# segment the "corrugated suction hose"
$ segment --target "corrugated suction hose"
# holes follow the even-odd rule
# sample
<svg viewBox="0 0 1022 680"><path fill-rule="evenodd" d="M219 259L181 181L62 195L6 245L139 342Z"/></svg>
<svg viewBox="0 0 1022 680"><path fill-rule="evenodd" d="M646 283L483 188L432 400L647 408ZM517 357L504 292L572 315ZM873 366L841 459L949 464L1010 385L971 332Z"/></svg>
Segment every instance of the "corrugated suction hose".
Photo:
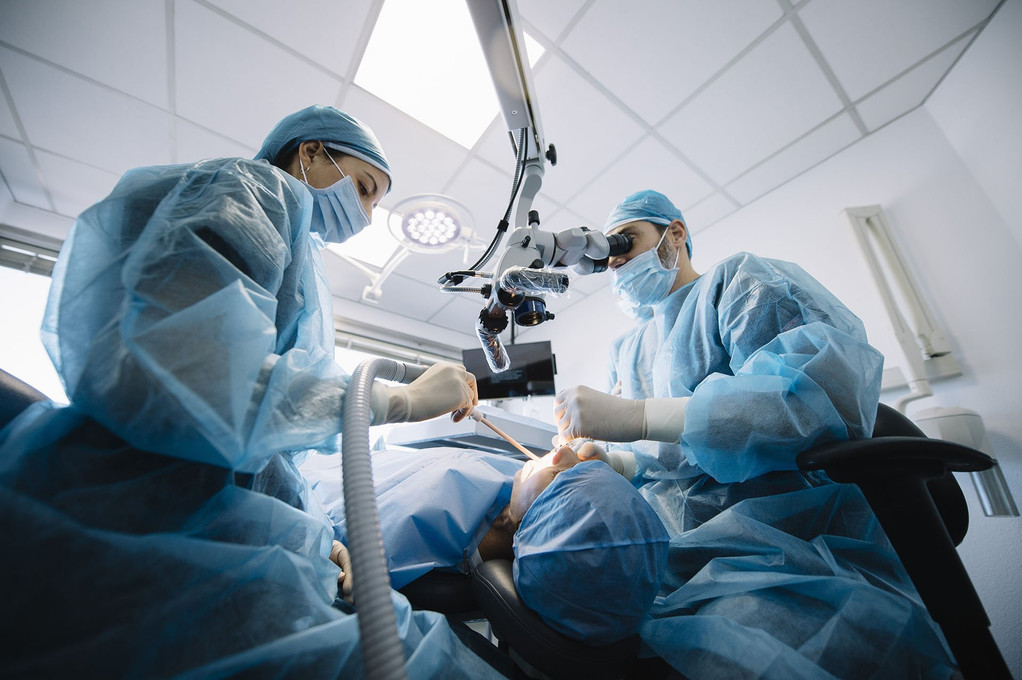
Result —
<svg viewBox="0 0 1022 680"><path fill-rule="evenodd" d="M342 407L342 461L344 504L348 533L348 544L354 578L354 597L357 608L362 651L366 678L401 680L406 678L404 654L392 601L389 574L380 529L373 483L368 431L370 423L370 394L375 378L409 383L423 373L426 367L404 364L386 359L371 359L361 363L353 373Z"/></svg>

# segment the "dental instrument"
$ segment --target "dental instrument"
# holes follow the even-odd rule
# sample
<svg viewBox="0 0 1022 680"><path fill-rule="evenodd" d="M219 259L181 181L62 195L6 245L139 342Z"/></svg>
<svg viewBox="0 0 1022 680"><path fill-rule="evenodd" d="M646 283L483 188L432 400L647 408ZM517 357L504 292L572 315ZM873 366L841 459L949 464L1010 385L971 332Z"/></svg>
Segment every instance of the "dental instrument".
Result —
<svg viewBox="0 0 1022 680"><path fill-rule="evenodd" d="M469 412L468 416L474 420L481 423L489 428L517 449L533 460L540 460L540 457L526 448L509 435L486 419L476 408Z"/></svg>

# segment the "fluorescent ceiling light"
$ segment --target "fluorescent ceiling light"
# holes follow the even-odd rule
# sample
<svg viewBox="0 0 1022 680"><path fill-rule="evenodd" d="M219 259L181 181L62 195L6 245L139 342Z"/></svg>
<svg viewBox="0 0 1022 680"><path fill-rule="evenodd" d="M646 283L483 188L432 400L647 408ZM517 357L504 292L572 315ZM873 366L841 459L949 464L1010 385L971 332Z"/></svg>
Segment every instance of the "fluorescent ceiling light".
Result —
<svg viewBox="0 0 1022 680"><path fill-rule="evenodd" d="M467 148L473 146L500 111L493 84L465 0L386 0L354 80L356 84ZM542 54L543 48L534 40L525 34L526 51L532 66Z"/></svg>
<svg viewBox="0 0 1022 680"><path fill-rule="evenodd" d="M400 247L400 243L393 237L387 226L390 215L389 211L377 206L373 211L373 223L351 238L340 244L331 243L327 245L328 249L337 254L355 259L382 269L393 253Z"/></svg>

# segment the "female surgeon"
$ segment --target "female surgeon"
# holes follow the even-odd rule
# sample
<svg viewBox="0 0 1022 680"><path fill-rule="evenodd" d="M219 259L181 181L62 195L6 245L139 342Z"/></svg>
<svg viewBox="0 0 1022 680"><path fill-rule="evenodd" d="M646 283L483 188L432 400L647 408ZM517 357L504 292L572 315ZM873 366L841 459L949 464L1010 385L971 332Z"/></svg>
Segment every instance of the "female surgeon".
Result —
<svg viewBox="0 0 1022 680"><path fill-rule="evenodd" d="M262 676L356 677L361 670L356 619L333 607L339 570L329 559L333 530L295 465L304 450L337 451L348 375L333 362L333 314L320 249L325 241L343 241L369 225L372 209L391 188L391 171L378 140L364 124L332 107L313 106L286 117L271 132L254 160L225 158L184 165L140 168L127 172L109 196L84 212L75 223L58 258L43 329L44 342L70 398L70 406L36 403L0 433L0 547L6 618L18 622L5 641L0 675L50 677L74 674L95 677L221 676L258 669ZM371 399L373 423L418 420L467 409L476 403L475 380L459 366L441 363L407 386L374 386ZM441 617L411 612L404 599L395 598L403 640L417 676L487 677L492 670L459 643Z"/></svg>

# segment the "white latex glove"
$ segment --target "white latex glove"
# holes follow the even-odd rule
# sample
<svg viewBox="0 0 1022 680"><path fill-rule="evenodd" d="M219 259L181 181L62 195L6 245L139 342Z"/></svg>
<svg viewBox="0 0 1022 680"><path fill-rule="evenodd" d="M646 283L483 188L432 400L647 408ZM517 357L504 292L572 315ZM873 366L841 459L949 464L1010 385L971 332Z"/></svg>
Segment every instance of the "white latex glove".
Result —
<svg viewBox="0 0 1022 680"><path fill-rule="evenodd" d="M338 577L338 591L344 600L350 604L353 603L353 579L351 571L351 567L350 554L346 547L338 541L334 540L331 548L330 560L339 566L341 571Z"/></svg>
<svg viewBox="0 0 1022 680"><path fill-rule="evenodd" d="M371 396L372 425L425 420L451 412L455 423L463 419L478 402L478 396L475 376L467 371L462 365L446 362L439 362L429 367L419 378L407 385L388 385L378 382L373 385Z"/></svg>
<svg viewBox="0 0 1022 680"><path fill-rule="evenodd" d="M629 442L648 439L670 443L678 443L683 430L688 397L633 400L614 396L583 386L577 386L562 391L556 395L553 409L559 432L563 442L582 437L617 442Z"/></svg>
<svg viewBox="0 0 1022 680"><path fill-rule="evenodd" d="M629 452L616 450L608 452L591 440L585 440L575 451L577 456L581 461L592 460L601 460L609 465L617 472L630 481L635 476L636 464L634 456Z"/></svg>
<svg viewBox="0 0 1022 680"><path fill-rule="evenodd" d="M644 439L643 429L645 405L643 400L633 400L612 396L585 386L576 386L562 391L556 395L553 409L559 433L566 440L583 437L624 443Z"/></svg>

